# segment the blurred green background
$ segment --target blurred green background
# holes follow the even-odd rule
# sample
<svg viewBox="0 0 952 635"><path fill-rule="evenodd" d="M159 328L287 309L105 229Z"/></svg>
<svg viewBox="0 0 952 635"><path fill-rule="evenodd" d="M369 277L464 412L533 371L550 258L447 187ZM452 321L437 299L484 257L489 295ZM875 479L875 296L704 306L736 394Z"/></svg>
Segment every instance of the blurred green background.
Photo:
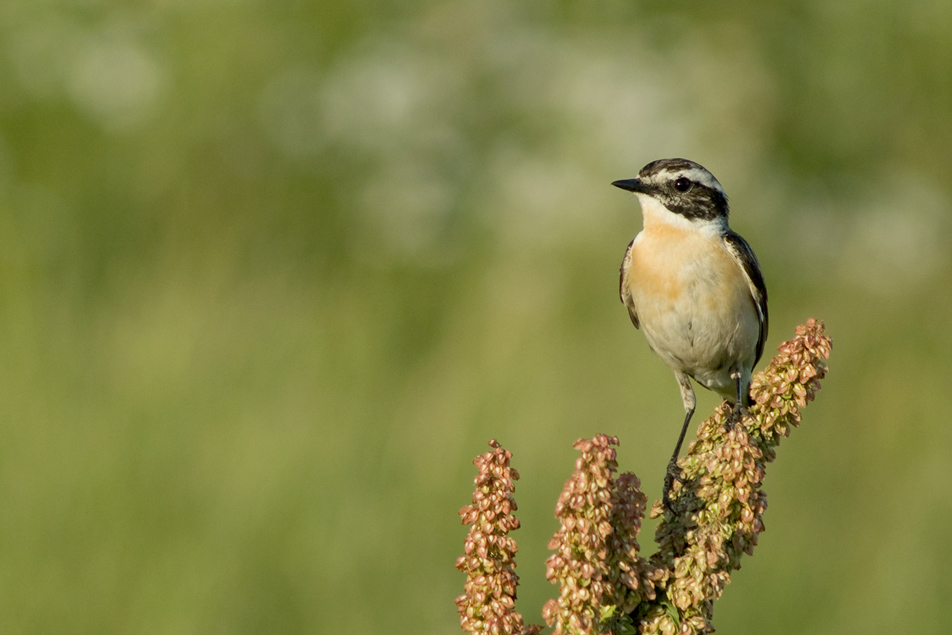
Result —
<svg viewBox="0 0 952 635"><path fill-rule="evenodd" d="M575 461L574 440L603 431L621 437L620 467L636 471L655 499L682 414L674 376L650 353L617 299L617 264L641 221L635 200L608 184L661 157L686 156L712 169L732 197L733 225L758 251L771 293L770 355L809 316L824 319L835 343L830 377L768 474L767 531L716 607L715 626L725 634L942 632L952 591L952 431L952 332L952 4L944 0L668 3L607 2L190 0L142 2L3 0L0 13L0 628L5 633L448 633L459 628L454 603L464 579L453 567L464 537L456 511L470 500L474 458L494 436L512 453L518 470L520 609L532 623L555 590L543 578L556 498ZM641 544L651 554L653 525L647 524ZM717 403L703 393L701 413Z"/></svg>

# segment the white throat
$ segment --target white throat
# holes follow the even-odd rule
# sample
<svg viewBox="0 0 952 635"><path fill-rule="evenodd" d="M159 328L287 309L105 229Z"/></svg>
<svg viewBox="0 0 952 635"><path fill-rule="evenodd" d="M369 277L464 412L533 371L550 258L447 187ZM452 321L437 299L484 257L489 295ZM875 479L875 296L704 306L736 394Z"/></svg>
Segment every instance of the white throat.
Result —
<svg viewBox="0 0 952 635"><path fill-rule="evenodd" d="M722 216L710 220L697 218L691 220L669 210L655 198L646 194L636 193L642 209L644 228L649 228L653 226L664 225L687 231L700 231L707 234L716 235L721 235L729 229L727 219Z"/></svg>

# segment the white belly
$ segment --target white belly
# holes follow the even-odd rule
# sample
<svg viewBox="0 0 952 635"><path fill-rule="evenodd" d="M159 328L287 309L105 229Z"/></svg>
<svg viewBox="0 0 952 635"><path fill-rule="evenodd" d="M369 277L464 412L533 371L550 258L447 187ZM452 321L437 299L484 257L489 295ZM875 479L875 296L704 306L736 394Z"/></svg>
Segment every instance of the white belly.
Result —
<svg viewBox="0 0 952 635"><path fill-rule="evenodd" d="M758 316L743 272L719 242L703 236L673 235L669 232L653 235L642 232L635 240L628 280L629 288L642 329L652 350L673 370L686 373L702 385L721 394L732 401L736 400L736 386L730 376L732 368L738 370L744 382L748 382L755 358L760 329Z"/></svg>

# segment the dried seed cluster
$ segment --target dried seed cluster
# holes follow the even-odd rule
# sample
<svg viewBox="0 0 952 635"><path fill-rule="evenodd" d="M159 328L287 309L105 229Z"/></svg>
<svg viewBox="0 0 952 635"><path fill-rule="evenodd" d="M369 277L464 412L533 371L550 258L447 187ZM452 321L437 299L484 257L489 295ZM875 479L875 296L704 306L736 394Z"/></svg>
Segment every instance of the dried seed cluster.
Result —
<svg viewBox="0 0 952 635"><path fill-rule="evenodd" d="M464 543L464 555L457 560L455 568L467 574L463 595L456 600L463 630L491 635L506 635L538 633L542 626L525 627L522 615L514 610L518 577L514 570L517 547L509 532L519 528L520 522L512 513L518 508L513 497L514 483L519 477L518 471L510 467L511 453L503 449L494 438L489 444L492 449L473 461L478 469L472 503L462 508L459 513L464 525L471 525Z"/></svg>
<svg viewBox="0 0 952 635"><path fill-rule="evenodd" d="M547 580L560 585L560 595L546 604L543 614L548 625L556 627L552 633L611 633L620 620L631 620L626 616L644 598L654 598L653 584L646 573L647 563L639 555L638 535L646 506L646 496L639 491L640 482L634 474L626 473L616 478L617 468L616 453L617 437L599 435L590 440L581 439L573 446L582 453L576 462L576 470L566 483L556 508L556 515L562 525L548 545L555 552L547 561Z"/></svg>
<svg viewBox="0 0 952 635"><path fill-rule="evenodd" d="M775 447L800 421L801 411L819 390L832 345L822 323L812 319L797 328L795 338L783 344L766 369L754 378L751 388L752 404L746 413L735 412L724 403L698 428L698 437L678 464L682 473L671 489L670 508L656 501L650 516L662 518L655 533L659 549L648 561L640 556L637 539L647 502L634 473L617 474L617 437L601 435L574 444L581 454L555 509L562 526L548 544L554 552L547 561L547 578L560 586L559 596L547 603L542 613L555 634L641 634L688 635L712 632L713 604L740 565L742 555L751 553L764 526L762 517L768 503L762 485L767 464L775 458ZM514 572L516 544L507 534L518 527L512 494L518 474L508 465L512 455L492 440L492 450L475 460L479 469L473 503L460 511L464 523L472 526L456 568L467 573L466 594L457 599L463 629L475 633L540 633L541 626L526 626L514 607L518 578Z"/></svg>

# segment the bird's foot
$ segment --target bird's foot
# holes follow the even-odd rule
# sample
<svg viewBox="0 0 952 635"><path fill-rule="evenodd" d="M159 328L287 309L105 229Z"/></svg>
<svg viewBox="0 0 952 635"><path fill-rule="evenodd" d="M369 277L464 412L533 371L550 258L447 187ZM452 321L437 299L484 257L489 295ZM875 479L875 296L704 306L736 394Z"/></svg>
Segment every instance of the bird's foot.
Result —
<svg viewBox="0 0 952 635"><path fill-rule="evenodd" d="M724 425L725 430L729 432L733 429L735 425L740 423L748 414L748 408L740 404L732 404L730 416L726 418Z"/></svg>
<svg viewBox="0 0 952 635"><path fill-rule="evenodd" d="M747 406L741 404L737 404L734 406L733 413L734 418L738 423L750 413Z"/></svg>
<svg viewBox="0 0 952 635"><path fill-rule="evenodd" d="M675 479L680 483L684 482L681 476L681 470L674 458L667 466L662 495L662 501L664 505L669 511L673 512L670 496L670 491Z"/></svg>

